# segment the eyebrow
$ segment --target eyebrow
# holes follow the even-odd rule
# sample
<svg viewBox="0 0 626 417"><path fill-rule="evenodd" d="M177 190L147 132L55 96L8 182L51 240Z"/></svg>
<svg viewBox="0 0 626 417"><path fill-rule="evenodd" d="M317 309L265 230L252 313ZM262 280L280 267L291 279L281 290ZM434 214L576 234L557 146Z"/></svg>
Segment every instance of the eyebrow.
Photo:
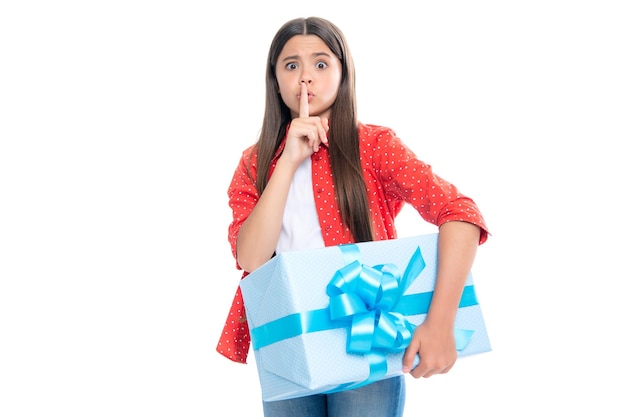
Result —
<svg viewBox="0 0 626 417"><path fill-rule="evenodd" d="M282 62L299 59L301 57L298 55L290 55L292 56L288 56L283 59ZM329 54L325 52L319 52L311 54L316 58L322 56L324 56L330 58L330 54Z"/></svg>

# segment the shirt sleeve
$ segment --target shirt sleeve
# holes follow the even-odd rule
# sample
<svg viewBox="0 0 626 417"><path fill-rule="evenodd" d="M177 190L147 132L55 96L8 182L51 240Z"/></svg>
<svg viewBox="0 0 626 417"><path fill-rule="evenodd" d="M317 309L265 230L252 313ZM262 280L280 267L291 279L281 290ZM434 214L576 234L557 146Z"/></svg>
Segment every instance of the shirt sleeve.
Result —
<svg viewBox="0 0 626 417"><path fill-rule="evenodd" d="M410 149L389 129L382 129L378 135L377 152L377 159L378 173L383 185L387 199L403 201L413 206L426 221L439 227L443 224L450 221L465 221L473 224L481 228L480 244L485 242L489 234L485 221L476 203L470 198L459 191L456 186L435 174L430 165L418 159L414 152Z"/></svg>
<svg viewBox="0 0 626 417"><path fill-rule="evenodd" d="M231 246L232 253L236 260L236 246L238 234L241 227L252 211L258 201L259 197L255 184L256 178L256 159L253 153L253 148L249 148L244 151L230 183L227 194L228 194L229 205L232 211L232 221L228 228L228 239ZM236 268L241 269L238 263Z"/></svg>

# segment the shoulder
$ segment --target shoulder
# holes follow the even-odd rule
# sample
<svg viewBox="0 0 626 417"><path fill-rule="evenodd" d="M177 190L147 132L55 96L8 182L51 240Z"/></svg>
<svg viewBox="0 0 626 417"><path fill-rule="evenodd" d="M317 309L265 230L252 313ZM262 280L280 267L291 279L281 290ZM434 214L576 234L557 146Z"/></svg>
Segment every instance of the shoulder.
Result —
<svg viewBox="0 0 626 417"><path fill-rule="evenodd" d="M253 144L244 149L242 153L242 158L245 159L250 159L250 157L255 156L255 158L258 152L258 148L257 144Z"/></svg>
<svg viewBox="0 0 626 417"><path fill-rule="evenodd" d="M393 129L385 126L370 124L359 123L359 134L360 146L364 152L373 151L379 151L388 148L395 148L399 147L405 149L404 145Z"/></svg>
<svg viewBox="0 0 626 417"><path fill-rule="evenodd" d="M236 179L241 182L243 178L249 177L250 175L255 176L257 169L257 148L254 144L244 149L241 153L235 169L233 173L233 182Z"/></svg>
<svg viewBox="0 0 626 417"><path fill-rule="evenodd" d="M389 127L378 125L372 124L368 124L359 122L358 127L359 132L359 136L361 140L366 139L378 139L386 137L395 137L396 135L395 131Z"/></svg>
<svg viewBox="0 0 626 417"><path fill-rule="evenodd" d="M242 151L239 161L239 169L256 169L257 162L258 148L256 144L249 146Z"/></svg>

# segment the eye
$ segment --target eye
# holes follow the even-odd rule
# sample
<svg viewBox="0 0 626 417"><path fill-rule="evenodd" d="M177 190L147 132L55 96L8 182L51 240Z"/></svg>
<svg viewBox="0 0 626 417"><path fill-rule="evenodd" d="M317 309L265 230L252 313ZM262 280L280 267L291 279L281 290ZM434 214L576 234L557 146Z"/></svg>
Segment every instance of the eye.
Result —
<svg viewBox="0 0 626 417"><path fill-rule="evenodd" d="M286 65L286 69L289 70L294 70L298 68L298 65L296 63L292 62Z"/></svg>
<svg viewBox="0 0 626 417"><path fill-rule="evenodd" d="M320 62L316 63L316 68L319 69L324 69L328 67L328 64L322 61L318 61Z"/></svg>

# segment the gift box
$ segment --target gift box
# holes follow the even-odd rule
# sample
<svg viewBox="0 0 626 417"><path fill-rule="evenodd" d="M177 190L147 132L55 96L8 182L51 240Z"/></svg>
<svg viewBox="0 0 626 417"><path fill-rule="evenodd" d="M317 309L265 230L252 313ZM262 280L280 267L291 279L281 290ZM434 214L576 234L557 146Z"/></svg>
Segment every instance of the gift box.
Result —
<svg viewBox="0 0 626 417"><path fill-rule="evenodd" d="M436 274L438 233L426 235L305 250L282 252L253 272L240 282L264 402L357 388L379 380L402 374L402 358L413 331L425 319L434 288ZM455 338L459 357L491 351L489 339L470 273L467 279L455 321Z"/></svg>

